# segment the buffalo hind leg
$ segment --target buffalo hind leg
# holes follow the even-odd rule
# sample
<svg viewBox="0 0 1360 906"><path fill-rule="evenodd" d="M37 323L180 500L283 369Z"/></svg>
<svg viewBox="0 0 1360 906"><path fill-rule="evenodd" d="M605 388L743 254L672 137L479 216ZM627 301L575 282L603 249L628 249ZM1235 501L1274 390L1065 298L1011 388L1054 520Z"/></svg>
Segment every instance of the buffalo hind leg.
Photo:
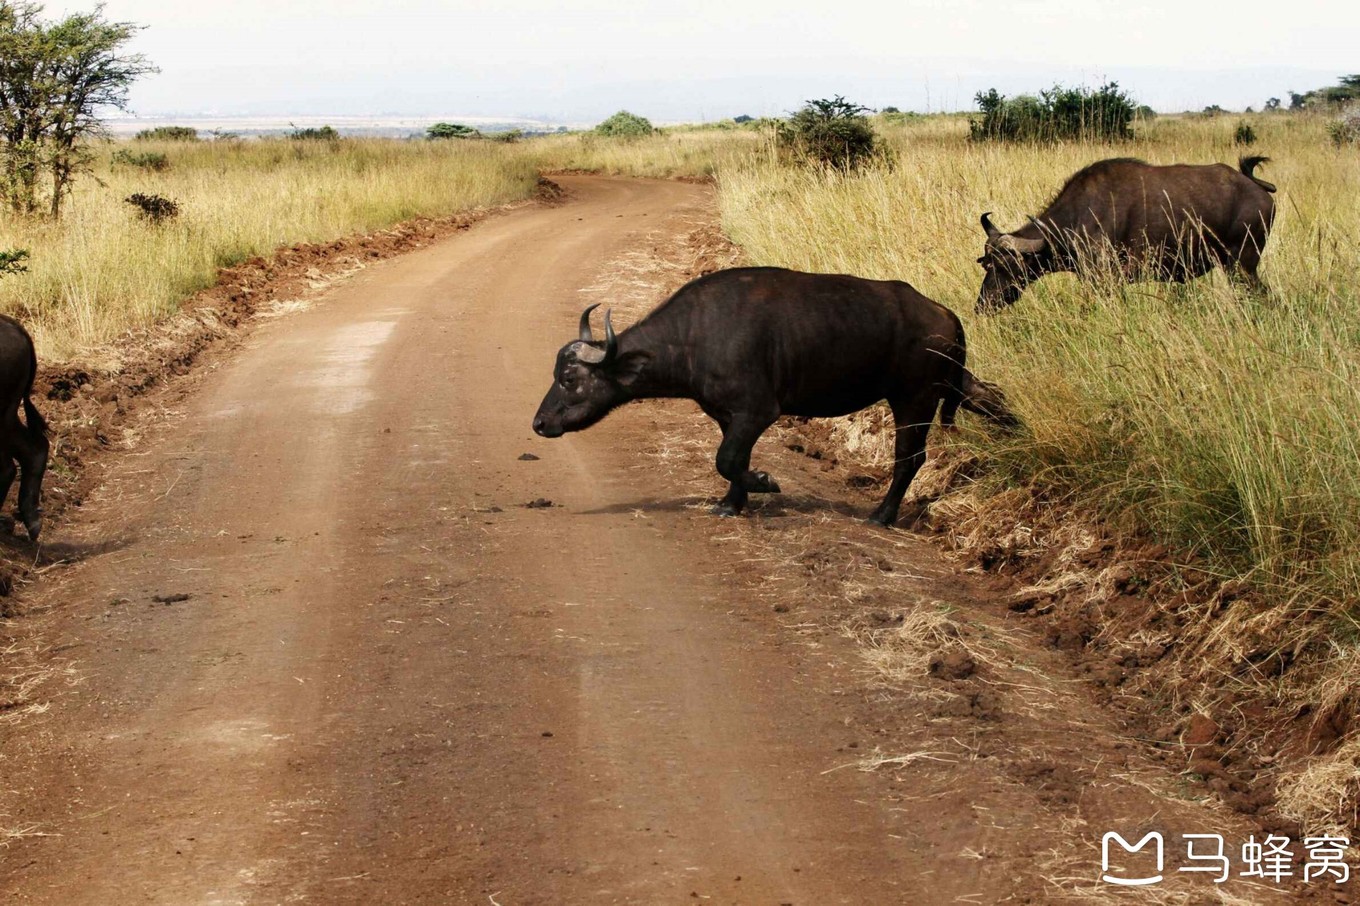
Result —
<svg viewBox="0 0 1360 906"><path fill-rule="evenodd" d="M2 507L17 474L17 468L12 454L7 450L0 450L0 507ZM0 515L0 530L7 534L13 530L14 522L9 515Z"/></svg>
<svg viewBox="0 0 1360 906"><path fill-rule="evenodd" d="M934 395L917 396L909 401L889 401L894 415L895 427L895 456L893 477L885 498L869 517L869 522L888 527L895 523L904 495L926 457L926 444L938 401Z"/></svg>
<svg viewBox="0 0 1360 906"><path fill-rule="evenodd" d="M36 541L40 534L42 522L42 510L40 504L41 489L49 454L49 443L46 437L29 433L25 427L12 434L20 476L20 487L18 501L18 512L31 540Z"/></svg>
<svg viewBox="0 0 1360 906"><path fill-rule="evenodd" d="M776 416L759 416L743 413L734 416L722 423L723 437L716 458L717 471L731 483L727 495L712 509L715 514L723 516L736 516L743 510L749 493L775 493L780 490L777 484L766 472L754 472L749 469L752 449L759 438L774 422Z"/></svg>

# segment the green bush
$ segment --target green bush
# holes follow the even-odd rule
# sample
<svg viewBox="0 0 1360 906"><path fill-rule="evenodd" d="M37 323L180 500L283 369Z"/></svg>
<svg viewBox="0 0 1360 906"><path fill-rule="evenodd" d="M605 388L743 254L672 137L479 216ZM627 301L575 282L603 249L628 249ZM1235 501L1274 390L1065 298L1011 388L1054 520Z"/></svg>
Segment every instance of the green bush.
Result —
<svg viewBox="0 0 1360 906"><path fill-rule="evenodd" d="M161 152L133 152L125 149L121 149L114 152L111 159L112 164L129 166L160 173L170 168L170 163L166 154Z"/></svg>
<svg viewBox="0 0 1360 906"><path fill-rule="evenodd" d="M614 137L633 138L649 136L657 131L647 119L622 109L595 127L595 132L603 136Z"/></svg>
<svg viewBox="0 0 1360 906"><path fill-rule="evenodd" d="M427 127L427 138L434 139L475 138L481 137L481 133L475 128L463 124L440 122Z"/></svg>
<svg viewBox="0 0 1360 906"><path fill-rule="evenodd" d="M1354 103L1345 109L1328 127L1329 136L1335 146L1339 148L1350 145L1360 145L1360 103Z"/></svg>
<svg viewBox="0 0 1360 906"><path fill-rule="evenodd" d="M297 141L338 141L341 137L340 133L330 125L319 127L313 127L301 128L294 126L292 131L288 134L288 138Z"/></svg>
<svg viewBox="0 0 1360 906"><path fill-rule="evenodd" d="M844 169L856 168L879 153L876 136L865 114L868 108L847 101L839 95L831 99L810 100L785 123L781 123L778 134L780 145L804 162Z"/></svg>
<svg viewBox="0 0 1360 906"><path fill-rule="evenodd" d="M508 144L515 143L524 138L524 132L519 129L512 129L503 131L484 134L483 137L494 142L506 143Z"/></svg>
<svg viewBox="0 0 1360 906"><path fill-rule="evenodd" d="M173 200L157 194L134 193L125 199L127 203L137 208L141 217L153 224L159 224L178 217L180 210L179 204Z"/></svg>
<svg viewBox="0 0 1360 906"><path fill-rule="evenodd" d="M1236 126L1234 133L1234 144L1241 146L1250 146L1256 142L1257 136L1254 129L1251 124L1245 121L1239 121Z"/></svg>
<svg viewBox="0 0 1360 906"><path fill-rule="evenodd" d="M970 119L970 137L976 141L1046 142L1067 141L1114 141L1132 139L1131 124L1138 110L1131 97L1113 81L1096 89L1055 87L1041 92L1038 96L1022 95L1008 99L994 89L975 95L982 116Z"/></svg>
<svg viewBox="0 0 1360 906"><path fill-rule="evenodd" d="M23 262L30 256L27 249L0 249L0 275L24 273L28 267Z"/></svg>
<svg viewBox="0 0 1360 906"><path fill-rule="evenodd" d="M1290 91L1290 109L1310 109L1340 106L1360 99L1360 73L1340 77L1337 85L1317 89L1301 94Z"/></svg>
<svg viewBox="0 0 1360 906"><path fill-rule="evenodd" d="M161 126L141 131L134 136L136 141L156 141L193 142L199 140L198 131L194 127L176 126Z"/></svg>

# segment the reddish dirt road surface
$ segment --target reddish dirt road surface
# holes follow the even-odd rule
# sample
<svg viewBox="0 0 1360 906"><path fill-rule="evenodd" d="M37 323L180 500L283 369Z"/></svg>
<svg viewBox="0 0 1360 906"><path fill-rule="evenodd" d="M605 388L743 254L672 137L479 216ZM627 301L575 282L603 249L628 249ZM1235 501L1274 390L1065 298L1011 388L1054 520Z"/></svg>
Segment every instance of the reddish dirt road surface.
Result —
<svg viewBox="0 0 1360 906"><path fill-rule="evenodd" d="M747 520L715 520L691 504L718 487L705 446L668 469L655 453L658 426L672 414L698 427L690 406L632 407L591 432L550 442L533 437L529 422L591 286L621 278L618 264L708 217L708 189L688 184L568 177L569 204L520 209L430 248L363 271L305 310L261 324L154 424L82 512L50 540L74 560L27 591L66 683L54 682L50 708L5 729L0 822L13 838L0 853L0 892L6 902L58 904L163 903L667 903L838 904L1039 902L1093 888L1099 860L1090 843L1105 829L1236 830L1238 823L1188 798L1162 801L1177 780L1148 765L1061 672L1060 658L1021 636L1004 641L1015 666L991 670L993 690L964 697L963 711L891 696L866 680L856 643L828 628L837 603L768 604L810 566L779 567L791 541L823 532L829 570L845 546L899 562L893 593L977 606L981 588L907 533L875 533L848 516L861 503L787 450L775 463L802 493ZM1208 902L1216 887L1169 878L1168 902ZM1104 829L1097 820L1122 814L1130 824Z"/></svg>

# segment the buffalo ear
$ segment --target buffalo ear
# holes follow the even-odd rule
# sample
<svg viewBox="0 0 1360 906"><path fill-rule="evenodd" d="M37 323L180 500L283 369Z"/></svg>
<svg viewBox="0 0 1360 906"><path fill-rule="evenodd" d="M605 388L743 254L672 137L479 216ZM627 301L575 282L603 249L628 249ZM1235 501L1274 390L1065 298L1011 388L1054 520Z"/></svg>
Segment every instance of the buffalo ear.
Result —
<svg viewBox="0 0 1360 906"><path fill-rule="evenodd" d="M651 359L651 354L643 351L632 351L624 353L619 353L609 366L609 375L622 386L629 387L642 375Z"/></svg>

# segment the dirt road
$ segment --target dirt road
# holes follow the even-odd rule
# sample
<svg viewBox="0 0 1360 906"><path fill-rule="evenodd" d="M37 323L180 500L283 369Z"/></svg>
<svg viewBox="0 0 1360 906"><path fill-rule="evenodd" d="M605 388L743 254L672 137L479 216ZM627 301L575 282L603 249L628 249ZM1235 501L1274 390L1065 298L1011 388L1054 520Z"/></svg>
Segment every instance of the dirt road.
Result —
<svg viewBox="0 0 1360 906"><path fill-rule="evenodd" d="M0 892L7 903L325 903L988 903L1047 887L1016 866L1055 845L1041 826L1055 768L1006 770L949 727L920 744L921 765L954 765L908 782L848 768L892 719L916 732L945 718L904 711L866 688L851 641L772 616L762 566L721 541L734 527L691 510L697 486L656 466L654 417L633 406L593 432L549 443L529 431L556 349L573 335L585 288L621 278L617 263L703 216L705 188L681 184L566 177L569 204L518 210L434 247L369 269L330 292L321 304L260 326L156 427L57 542L78 559L34 588L69 680L47 711L15 727L4 744L2 820L17 836L0 855ZM1093 752L1093 763L1127 767L1128 746L1085 705L1065 704L1063 680L1050 707L1063 744ZM1108 800L1147 817L1163 813L1150 781L1135 776ZM917 541L910 552L927 590L959 580ZM858 537L869 530L816 504L801 525L830 516ZM1056 801L1080 800L1081 779L1066 778ZM1031 696L1045 668L1027 667L1019 693ZM706 453L686 459L690 480L708 470Z"/></svg>

